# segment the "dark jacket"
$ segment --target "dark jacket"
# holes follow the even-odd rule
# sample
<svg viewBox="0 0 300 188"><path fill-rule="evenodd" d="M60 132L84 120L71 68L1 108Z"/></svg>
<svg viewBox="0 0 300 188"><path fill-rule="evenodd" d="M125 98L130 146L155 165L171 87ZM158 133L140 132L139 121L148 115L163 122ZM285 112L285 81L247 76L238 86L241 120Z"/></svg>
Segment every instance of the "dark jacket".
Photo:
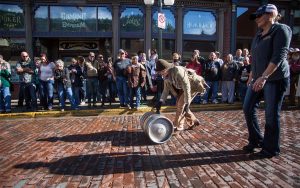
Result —
<svg viewBox="0 0 300 188"><path fill-rule="evenodd" d="M233 81L233 79L237 79L238 77L238 71L239 67L238 67L237 63L234 62L230 63L226 62L222 65L221 70L221 80L224 81Z"/></svg>
<svg viewBox="0 0 300 188"><path fill-rule="evenodd" d="M68 66L69 73L70 72L72 71L70 70L74 69L77 71L75 72L70 73L70 79L71 81L72 86L77 87L82 87L83 85L83 74L81 69L79 65L72 65L72 64Z"/></svg>
<svg viewBox="0 0 300 188"><path fill-rule="evenodd" d="M277 80L289 77L290 73L289 71L289 67L287 59L287 55L292 35L292 31L291 31L290 27L284 24L274 23L266 35L262 36L262 31L260 30L257 32L252 42L251 50L252 52L252 64L251 62L252 77L255 79L259 78L263 73L269 64L271 62L278 66L274 73L271 74L267 81Z"/></svg>
<svg viewBox="0 0 300 188"><path fill-rule="evenodd" d="M71 85L70 74L68 68L65 68L61 70L60 69L56 69L54 72L54 78L56 86L58 86L58 84L62 84L67 88L73 86Z"/></svg>
<svg viewBox="0 0 300 188"><path fill-rule="evenodd" d="M204 78L205 78L206 81L219 81L221 72L220 65L218 61L212 61L210 60L204 64L202 73Z"/></svg>

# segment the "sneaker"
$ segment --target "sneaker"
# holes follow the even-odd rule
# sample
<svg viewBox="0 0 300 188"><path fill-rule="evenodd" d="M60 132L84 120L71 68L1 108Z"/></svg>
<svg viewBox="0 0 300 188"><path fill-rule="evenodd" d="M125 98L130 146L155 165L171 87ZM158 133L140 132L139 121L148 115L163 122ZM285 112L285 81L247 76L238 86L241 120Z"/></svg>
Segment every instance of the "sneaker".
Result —
<svg viewBox="0 0 300 188"><path fill-rule="evenodd" d="M207 104L207 102L208 101L204 100L203 99L202 104L206 105L204 104Z"/></svg>
<svg viewBox="0 0 300 188"><path fill-rule="evenodd" d="M132 108L129 104L127 105L128 109L132 109Z"/></svg>
<svg viewBox="0 0 300 188"><path fill-rule="evenodd" d="M261 148L261 144L254 144L256 145L252 144L249 144L243 147L243 149L244 151L249 152L254 152L254 149L257 148Z"/></svg>
<svg viewBox="0 0 300 188"><path fill-rule="evenodd" d="M187 129L190 130L191 130L200 125L200 122L197 118L194 122L194 124Z"/></svg>
<svg viewBox="0 0 300 188"><path fill-rule="evenodd" d="M64 112L64 111L63 107L60 111L63 112Z"/></svg>
<svg viewBox="0 0 300 188"><path fill-rule="evenodd" d="M214 104L218 104L218 102L215 98L212 102Z"/></svg>
<svg viewBox="0 0 300 188"><path fill-rule="evenodd" d="M79 104L81 105L85 105L86 104L85 101L83 101Z"/></svg>

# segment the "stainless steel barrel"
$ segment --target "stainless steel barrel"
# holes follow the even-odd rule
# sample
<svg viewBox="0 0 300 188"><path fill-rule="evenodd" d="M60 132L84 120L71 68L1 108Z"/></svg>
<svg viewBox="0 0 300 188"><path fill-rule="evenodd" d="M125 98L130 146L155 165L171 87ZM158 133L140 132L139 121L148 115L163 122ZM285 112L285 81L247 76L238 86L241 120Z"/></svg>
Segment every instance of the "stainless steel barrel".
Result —
<svg viewBox="0 0 300 188"><path fill-rule="evenodd" d="M163 143L169 140L171 137L173 133L173 124L169 119L164 116L160 114L157 114L153 112L146 112L140 119L140 124L145 133L150 139L152 141L155 143Z"/></svg>

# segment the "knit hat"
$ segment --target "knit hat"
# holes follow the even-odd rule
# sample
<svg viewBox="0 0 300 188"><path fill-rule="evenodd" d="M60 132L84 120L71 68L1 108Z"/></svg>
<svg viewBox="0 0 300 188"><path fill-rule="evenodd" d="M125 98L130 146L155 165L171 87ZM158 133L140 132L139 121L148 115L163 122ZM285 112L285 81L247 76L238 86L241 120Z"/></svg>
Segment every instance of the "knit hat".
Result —
<svg viewBox="0 0 300 188"><path fill-rule="evenodd" d="M251 14L250 16L250 20L254 20L262 15L266 13L270 13L274 12L277 16L278 15L278 11L276 6L273 4L265 4L267 5L260 6L256 11L256 12Z"/></svg>
<svg viewBox="0 0 300 188"><path fill-rule="evenodd" d="M171 68L174 66L172 63L170 63L163 59L158 59L156 63L156 66L155 71L160 71Z"/></svg>

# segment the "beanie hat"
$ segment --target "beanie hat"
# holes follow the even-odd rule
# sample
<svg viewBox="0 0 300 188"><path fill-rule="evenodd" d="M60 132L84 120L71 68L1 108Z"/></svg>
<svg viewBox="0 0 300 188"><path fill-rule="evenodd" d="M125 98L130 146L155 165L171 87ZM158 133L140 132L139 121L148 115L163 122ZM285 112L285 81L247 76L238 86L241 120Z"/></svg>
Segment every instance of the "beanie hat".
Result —
<svg viewBox="0 0 300 188"><path fill-rule="evenodd" d="M155 71L160 71L171 68L174 66L172 63L170 63L163 59L158 59L156 63L156 66Z"/></svg>

